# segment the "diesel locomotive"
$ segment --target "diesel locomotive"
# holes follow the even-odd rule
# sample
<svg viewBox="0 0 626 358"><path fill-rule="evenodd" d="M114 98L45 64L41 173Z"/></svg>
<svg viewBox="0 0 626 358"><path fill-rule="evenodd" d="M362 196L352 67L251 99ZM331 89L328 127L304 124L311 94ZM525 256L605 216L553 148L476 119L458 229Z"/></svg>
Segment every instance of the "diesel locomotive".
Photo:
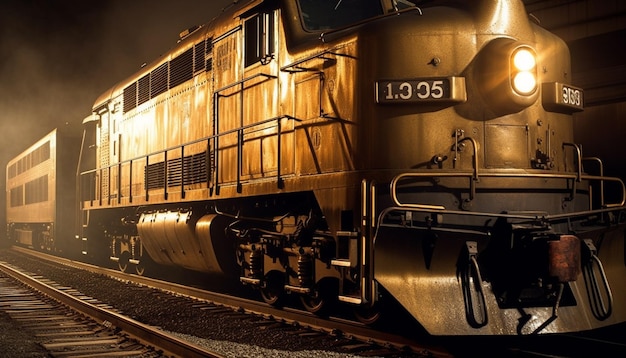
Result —
<svg viewBox="0 0 626 358"><path fill-rule="evenodd" d="M387 302L396 302L432 335L509 335L585 331L626 321L626 189L621 179L604 176L601 159L584 156L582 147L574 142L573 113L583 110L584 91L572 85L569 50L562 40L540 27L526 12L522 0L430 1L384 0L237 0L210 23L184 31L175 47L101 95L83 124L84 131L74 170L56 173L56 180L75 181L76 216L69 218L59 216L33 224L16 220L11 214L27 207L28 185L9 180L9 236L22 243L49 248L71 239L66 251L79 246L82 254L116 262L120 269L144 272L146 261L226 276L258 290L265 302L281 306L286 295L297 296L307 310L320 315L333 306L350 307L361 322L374 323ZM75 236L49 229L65 226L53 220L76 220ZM72 211L74 205L67 204L56 213Z"/></svg>

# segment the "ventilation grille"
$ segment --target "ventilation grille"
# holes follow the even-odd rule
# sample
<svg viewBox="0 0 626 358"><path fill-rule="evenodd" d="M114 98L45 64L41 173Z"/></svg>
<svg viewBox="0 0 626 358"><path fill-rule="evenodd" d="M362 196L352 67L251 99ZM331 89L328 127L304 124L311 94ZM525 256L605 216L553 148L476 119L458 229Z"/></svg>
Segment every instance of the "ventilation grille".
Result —
<svg viewBox="0 0 626 358"><path fill-rule="evenodd" d="M150 73L145 75L135 82L126 87L123 92L123 109L124 113L129 111L157 96L192 79L194 74L212 70L212 38L210 38L198 43L170 61L164 63Z"/></svg>
<svg viewBox="0 0 626 358"><path fill-rule="evenodd" d="M169 65L168 63L164 63L150 73L151 79L151 98L155 97L164 92L168 90L168 73Z"/></svg>
<svg viewBox="0 0 626 358"><path fill-rule="evenodd" d="M147 75L143 77L137 82L138 86L138 94L137 105L140 105L146 102L150 99L150 79L149 75Z"/></svg>
<svg viewBox="0 0 626 358"><path fill-rule="evenodd" d="M123 107L124 112L127 112L137 106L137 83L135 82L130 85L124 89L123 94L123 98L124 102Z"/></svg>
<svg viewBox="0 0 626 358"><path fill-rule="evenodd" d="M204 152L184 157L184 162L179 158L171 159L167 161L167 174L165 171L165 166L164 162L160 162L148 165L145 169L146 173L146 177L145 184L147 189L155 189L164 188L166 174L167 176L167 186L170 187L183 185L182 181L184 178L184 185L188 185L200 183L204 183L208 181L207 163L207 156L205 151Z"/></svg>
<svg viewBox="0 0 626 358"><path fill-rule="evenodd" d="M174 59L170 63L170 88L175 87L193 78L193 48L191 48L182 54Z"/></svg>

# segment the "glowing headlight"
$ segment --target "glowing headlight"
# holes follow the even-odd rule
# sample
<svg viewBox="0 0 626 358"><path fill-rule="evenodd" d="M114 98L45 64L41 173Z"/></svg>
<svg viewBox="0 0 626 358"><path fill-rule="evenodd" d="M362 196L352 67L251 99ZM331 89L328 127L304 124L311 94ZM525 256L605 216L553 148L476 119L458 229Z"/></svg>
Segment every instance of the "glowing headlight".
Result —
<svg viewBox="0 0 626 358"><path fill-rule="evenodd" d="M519 71L530 71L535 67L536 63L534 55L527 48L521 48L515 52L513 59L514 64L515 68Z"/></svg>
<svg viewBox="0 0 626 358"><path fill-rule="evenodd" d="M520 95L530 95L537 89L536 68L536 61L535 56L531 49L527 47L520 47L513 53L512 60L512 65L511 72L513 89Z"/></svg>
<svg viewBox="0 0 626 358"><path fill-rule="evenodd" d="M515 74L513 80L513 84L514 88L518 93L523 94L531 94L536 88L536 80L533 74L529 72L520 72Z"/></svg>

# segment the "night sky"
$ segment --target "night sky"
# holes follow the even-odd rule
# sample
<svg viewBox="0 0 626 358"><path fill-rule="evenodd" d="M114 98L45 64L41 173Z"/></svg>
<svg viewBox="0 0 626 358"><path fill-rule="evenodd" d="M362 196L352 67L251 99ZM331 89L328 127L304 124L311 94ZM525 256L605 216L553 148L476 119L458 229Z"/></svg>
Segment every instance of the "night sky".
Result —
<svg viewBox="0 0 626 358"><path fill-rule="evenodd" d="M207 23L234 0L106 0L102 1L80 0L0 0L0 134L0 165L2 169L2 185L7 161L30 146L35 141L56 127L67 124L81 130L81 122L90 112L92 104L98 96L119 81L135 72L144 63L150 63L176 44L180 32L186 28Z"/></svg>

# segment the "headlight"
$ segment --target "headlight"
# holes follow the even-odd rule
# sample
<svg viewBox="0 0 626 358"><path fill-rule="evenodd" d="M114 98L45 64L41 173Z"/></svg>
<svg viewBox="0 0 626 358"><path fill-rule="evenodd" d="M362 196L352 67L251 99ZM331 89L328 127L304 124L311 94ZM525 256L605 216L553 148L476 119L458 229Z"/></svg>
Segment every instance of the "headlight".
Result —
<svg viewBox="0 0 626 358"><path fill-rule="evenodd" d="M521 72L516 74L515 75L513 81L513 86L517 92L523 95L531 94L536 88L536 80L533 74L526 72Z"/></svg>
<svg viewBox="0 0 626 358"><path fill-rule="evenodd" d="M509 38L499 38L491 41L481 49L477 56L469 83L474 83L479 91L486 107L490 109L493 116L501 116L518 112L536 103L539 96L538 60L535 50L527 44L522 43Z"/></svg>
<svg viewBox="0 0 626 358"><path fill-rule="evenodd" d="M534 54L527 48L521 47L514 53L513 58L515 68L520 71L531 71L536 66L536 62Z"/></svg>
<svg viewBox="0 0 626 358"><path fill-rule="evenodd" d="M512 59L513 65L511 69L512 83L514 90L521 95L530 95L537 89L536 70L536 61L535 56L531 49L527 47L519 47L513 54Z"/></svg>

